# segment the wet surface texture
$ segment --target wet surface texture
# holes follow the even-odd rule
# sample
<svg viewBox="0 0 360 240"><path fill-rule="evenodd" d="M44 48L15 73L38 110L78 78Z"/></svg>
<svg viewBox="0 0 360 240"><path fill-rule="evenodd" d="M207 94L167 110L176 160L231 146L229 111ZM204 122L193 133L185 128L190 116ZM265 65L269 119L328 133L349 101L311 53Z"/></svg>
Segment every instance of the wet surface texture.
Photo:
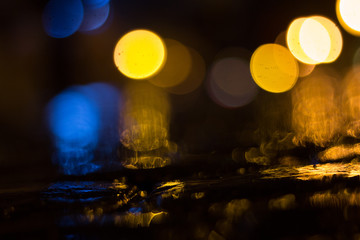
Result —
<svg viewBox="0 0 360 240"><path fill-rule="evenodd" d="M22 178L32 178L25 174L16 177L17 181L16 188L6 187L1 188L0 234L2 239L131 239L300 239L354 239L360 232L360 195L358 166L356 162L341 162L310 165L261 168L248 167L230 170L222 168L222 163L216 170L209 164L202 172L197 169L197 164L190 165L186 164L158 169L136 170L124 170L117 172L78 177L57 176L24 183ZM224 159L224 165L231 163ZM202 163L201 159L194 162Z"/></svg>

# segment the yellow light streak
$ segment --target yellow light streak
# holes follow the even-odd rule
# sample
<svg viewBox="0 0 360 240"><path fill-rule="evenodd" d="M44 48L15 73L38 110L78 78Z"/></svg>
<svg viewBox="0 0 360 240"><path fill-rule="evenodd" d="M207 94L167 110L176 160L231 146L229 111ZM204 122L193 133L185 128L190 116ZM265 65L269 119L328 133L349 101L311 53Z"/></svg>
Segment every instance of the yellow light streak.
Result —
<svg viewBox="0 0 360 240"><path fill-rule="evenodd" d="M309 142L319 146L326 146L341 130L341 116L339 113L339 106L336 91L337 88L335 79L325 71L320 69L318 69L308 77L302 79L292 91L292 102L293 106L292 117L292 127L295 133L294 142L298 145L304 145Z"/></svg>

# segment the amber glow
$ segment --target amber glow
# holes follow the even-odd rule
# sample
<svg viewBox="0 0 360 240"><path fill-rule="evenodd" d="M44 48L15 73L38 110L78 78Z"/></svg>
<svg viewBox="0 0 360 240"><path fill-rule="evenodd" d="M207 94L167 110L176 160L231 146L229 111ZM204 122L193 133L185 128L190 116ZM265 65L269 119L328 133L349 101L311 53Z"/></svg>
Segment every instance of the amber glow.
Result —
<svg viewBox="0 0 360 240"><path fill-rule="evenodd" d="M336 11L337 17L341 25L345 30L351 34L356 36L360 36L360 11L359 13L360 5L360 1L356 0L337 0L336 7Z"/></svg>
<svg viewBox="0 0 360 240"><path fill-rule="evenodd" d="M336 175L340 175L344 177L350 178L356 176L360 176L360 164L357 162L351 162L349 163L330 163L318 164L314 169L313 165L308 165L296 167L279 167L266 169L260 172L265 179L293 178L305 181L312 180L322 180L325 178L330 178Z"/></svg>
<svg viewBox="0 0 360 240"><path fill-rule="evenodd" d="M339 56L342 50L343 42L341 33L339 29L332 21L327 18L320 16L313 16L309 18L312 19L322 24L322 25L327 31L330 37L331 42L330 46L330 50L328 55L326 59L325 58L324 63L330 63L336 60Z"/></svg>
<svg viewBox="0 0 360 240"><path fill-rule="evenodd" d="M251 74L253 78L257 85L265 90L270 92L277 93L284 92L290 90L295 84L297 80L298 76L298 65L295 59L288 50L284 47L277 44L266 44L259 47L253 54L251 58L250 64L250 68Z"/></svg>
<svg viewBox="0 0 360 240"><path fill-rule="evenodd" d="M321 207L327 207L346 208L350 206L354 206L359 207L360 205L360 194L357 190L345 189L338 192L329 191L319 192L316 193L311 196L310 195L309 201L312 206Z"/></svg>
<svg viewBox="0 0 360 240"><path fill-rule="evenodd" d="M173 87L182 83L188 76L191 70L192 64L192 59L189 50L183 45L179 42L175 40L169 39L165 39L165 41L167 52L167 58L164 66L158 74L148 80L152 83L152 84L159 87L166 88Z"/></svg>
<svg viewBox="0 0 360 240"><path fill-rule="evenodd" d="M119 153L122 155L122 163L124 167L132 169L146 169L163 167L171 164L171 159L168 154L174 154L177 150L176 144L169 142L168 138L170 110L168 95L163 90L153 86L146 82L134 82L125 87L124 92L126 101L120 114L121 119L120 126L120 141L125 148Z"/></svg>
<svg viewBox="0 0 360 240"><path fill-rule="evenodd" d="M285 31L283 31L279 33L276 38L274 42L275 43L286 47L287 46L286 44L286 40L287 32Z"/></svg>
<svg viewBox="0 0 360 240"><path fill-rule="evenodd" d="M356 138L360 137L360 74L359 76L360 70L360 65L351 69L347 74L343 82L344 86L343 87L343 91L342 106L345 119L346 123L345 130L344 132L348 135Z"/></svg>
<svg viewBox="0 0 360 240"><path fill-rule="evenodd" d="M229 219L235 219L239 217L248 210L251 206L251 201L247 199L235 199L226 204L224 211L224 215Z"/></svg>
<svg viewBox="0 0 360 240"><path fill-rule="evenodd" d="M331 147L323 151L318 154L320 160L323 161L340 160L338 159L350 158L360 154L360 144L357 144L353 145L342 145Z"/></svg>
<svg viewBox="0 0 360 240"><path fill-rule="evenodd" d="M271 199L268 204L269 209L272 210L286 210L295 207L296 201L295 201L296 199L294 194L288 194L286 195L285 195L275 199Z"/></svg>
<svg viewBox="0 0 360 240"><path fill-rule="evenodd" d="M311 16L311 17L295 19L288 28L286 40L288 47L292 54L300 61L306 64L330 63L336 60L340 54L342 49L342 37L340 31L332 21L322 16Z"/></svg>
<svg viewBox="0 0 360 240"><path fill-rule="evenodd" d="M189 51L191 55L191 61L192 63L190 71L188 75L181 83L177 85L172 87L166 88L167 91L174 94L181 95L187 94L194 91L195 90L201 85L205 77L206 68L204 60L200 54L195 50L191 48L188 48Z"/></svg>
<svg viewBox="0 0 360 240"><path fill-rule="evenodd" d="M306 19L307 18L298 18L293 21L290 25L287 31L287 34L286 41L289 49L294 56L295 58L304 63L309 64L318 64L319 62L311 58L306 54L301 45L300 38L300 30L302 26Z"/></svg>
<svg viewBox="0 0 360 240"><path fill-rule="evenodd" d="M306 64L300 61L298 61L299 69L299 77L305 77L311 74L315 68L316 65L314 64ZM287 33L288 32L284 31L279 34L278 35L275 40L275 43L281 45L285 47L287 47L286 39L287 37Z"/></svg>
<svg viewBox="0 0 360 240"><path fill-rule="evenodd" d="M171 164L171 158L165 154L168 154L166 146L165 148L154 151L149 152L137 151L131 156L129 156L125 155L123 159L122 164L125 168L132 169L146 169L161 168L167 166Z"/></svg>
<svg viewBox="0 0 360 240"><path fill-rule="evenodd" d="M161 194L161 198L163 199L168 198L178 199L184 192L185 183L180 181L181 180L176 180L172 181L166 182L161 183L159 187L155 190L155 192L159 192Z"/></svg>
<svg viewBox="0 0 360 240"><path fill-rule="evenodd" d="M298 62L299 66L299 77L305 77L310 75L314 70L316 65L314 64L307 64L300 62Z"/></svg>
<svg viewBox="0 0 360 240"><path fill-rule="evenodd" d="M337 88L333 77L325 72L318 69L308 77L301 80L293 90L292 93L292 103L293 107L292 116L292 127L296 135L293 142L300 145L310 142L320 146L324 146L331 141L334 136L340 132L341 128L341 119L339 113L339 108L336 96L336 90Z"/></svg>
<svg viewBox="0 0 360 240"><path fill-rule="evenodd" d="M245 153L245 157L246 161L250 163L254 163L260 165L267 166L265 165L270 165L271 161L271 159L267 156L264 155L259 148L256 148L252 147L246 152Z"/></svg>
<svg viewBox="0 0 360 240"><path fill-rule="evenodd" d="M166 144L168 136L169 118L169 104L167 96L165 93L147 83L133 83L125 88L125 98L126 99L125 105L121 114L122 120L121 141L124 146L135 151L148 151L160 148Z"/></svg>
<svg viewBox="0 0 360 240"><path fill-rule="evenodd" d="M114 52L114 60L115 64L119 71L129 78L138 79L142 79L147 78L157 73L161 68L165 60L166 56L166 50L162 40L159 36L152 32L147 30L135 30L126 34L120 39L116 45Z"/></svg>
<svg viewBox="0 0 360 240"><path fill-rule="evenodd" d="M299 36L300 44L304 51L306 55L318 63L324 62L329 54L330 52L331 41L329 33L323 25L317 21L311 18L307 18L303 23L300 29Z"/></svg>
<svg viewBox="0 0 360 240"><path fill-rule="evenodd" d="M162 221L160 220L165 217L167 213L162 211L159 212L135 213L128 212L124 214L114 216L114 223L116 226L123 227L135 228L144 227L149 227L152 221L155 221L156 217L158 221Z"/></svg>

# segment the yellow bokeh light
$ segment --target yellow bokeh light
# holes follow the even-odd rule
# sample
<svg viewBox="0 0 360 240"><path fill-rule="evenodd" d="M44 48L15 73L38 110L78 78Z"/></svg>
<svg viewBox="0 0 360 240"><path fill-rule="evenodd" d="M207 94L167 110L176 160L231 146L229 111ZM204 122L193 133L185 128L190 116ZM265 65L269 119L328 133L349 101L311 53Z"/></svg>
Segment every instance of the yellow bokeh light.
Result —
<svg viewBox="0 0 360 240"><path fill-rule="evenodd" d="M342 36L340 31L338 27L330 20L327 18L320 16L313 16L309 18L312 19L322 24L326 29L330 37L331 42L330 45L330 49L329 53L327 57L323 62L326 63L330 63L336 60L339 56L341 52L343 44Z"/></svg>
<svg viewBox="0 0 360 240"><path fill-rule="evenodd" d="M300 40L300 31L302 26L306 19L307 18L298 18L293 21L290 25L287 32L286 40L288 47L290 51L294 56L295 58L304 63L309 64L318 64L319 62L309 57L304 51L301 45Z"/></svg>
<svg viewBox="0 0 360 240"><path fill-rule="evenodd" d="M356 0L337 0L336 7L336 11L337 17L340 23L345 30L351 34L355 35L356 36L360 36L360 11L359 13L360 5L360 1Z"/></svg>
<svg viewBox="0 0 360 240"><path fill-rule="evenodd" d="M287 32L285 31L283 31L279 33L276 38L274 43L281 45L286 47L287 46L286 43L286 38Z"/></svg>
<svg viewBox="0 0 360 240"><path fill-rule="evenodd" d="M323 25L314 19L308 17L303 23L300 29L299 36L300 44L306 55L315 61L320 63L325 61L330 52L331 41L329 33Z"/></svg>
<svg viewBox="0 0 360 240"><path fill-rule="evenodd" d="M166 56L166 49L164 44L161 38L157 35L150 31L141 29L132 31L126 34L120 39L116 45L114 52L114 60L115 64L121 73L130 78L137 79L144 79L154 75L161 69L165 60Z"/></svg>
<svg viewBox="0 0 360 240"><path fill-rule="evenodd" d="M296 60L286 48L277 44L266 44L259 47L253 54L251 58L250 64L250 68L251 74L254 80L258 86L267 91L275 93L279 93L287 91L291 89L295 84L297 80L298 76L298 65Z"/></svg>
<svg viewBox="0 0 360 240"><path fill-rule="evenodd" d="M298 61L299 69L299 77L305 77L312 73L313 69L314 70L316 65L314 64L306 64L302 62ZM286 41L287 33L286 31L282 31L280 34L278 34L275 40L275 43L285 47L287 47Z"/></svg>
<svg viewBox="0 0 360 240"><path fill-rule="evenodd" d="M341 52L343 43L341 33L337 26L330 20L321 16L311 16L311 17L295 19L290 25L287 32L286 41L289 49L294 56L300 61L306 64L314 65L315 64L334 62L339 56Z"/></svg>
<svg viewBox="0 0 360 240"><path fill-rule="evenodd" d="M191 56L191 62L192 62L190 71L186 79L184 80L179 84L173 87L166 88L166 90L170 93L174 94L181 95L187 94L196 90L202 83L205 77L206 71L206 66L204 60L200 54L195 50L191 48L188 48L189 51Z"/></svg>
<svg viewBox="0 0 360 240"><path fill-rule="evenodd" d="M305 77L311 74L315 68L316 65L314 64L306 64L302 62L298 61L299 69L299 77ZM281 45L285 47L287 47L286 41L287 33L286 31L283 31L279 34L278 34L275 40L275 43Z"/></svg>
<svg viewBox="0 0 360 240"><path fill-rule="evenodd" d="M191 55L189 51L186 46L175 40L169 39L165 39L165 42L167 50L167 57L166 62L164 66L160 72L153 77L148 80L152 84L159 87L166 88L172 87L178 85L185 80L188 76L190 72L192 63Z"/></svg>
<svg viewBox="0 0 360 240"><path fill-rule="evenodd" d="M299 77L305 77L311 74L315 68L316 65L314 64L306 64L301 62L297 62L299 63Z"/></svg>

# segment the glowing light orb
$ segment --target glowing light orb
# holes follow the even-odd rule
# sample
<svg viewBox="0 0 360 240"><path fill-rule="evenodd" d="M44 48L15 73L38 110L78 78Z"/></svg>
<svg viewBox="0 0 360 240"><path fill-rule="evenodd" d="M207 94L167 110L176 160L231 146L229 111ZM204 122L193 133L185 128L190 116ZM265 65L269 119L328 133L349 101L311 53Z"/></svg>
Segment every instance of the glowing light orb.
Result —
<svg viewBox="0 0 360 240"><path fill-rule="evenodd" d="M314 20L306 18L300 18L293 21L290 25L288 29L287 36L287 41L288 47L292 54L300 61L307 64L317 64L325 60L328 55L330 51L330 38L325 28L318 22ZM324 41L324 45L322 45L322 41Z"/></svg>
<svg viewBox="0 0 360 240"><path fill-rule="evenodd" d="M287 32L285 31L283 31L279 33L276 38L274 42L275 43L285 47L287 46L286 44L286 40Z"/></svg>
<svg viewBox="0 0 360 240"><path fill-rule="evenodd" d="M122 103L122 99L119 91L113 86L109 84L105 83L98 82L89 84L78 89L78 91L85 95L85 96L93 101L94 105L98 110L100 123L99 122L98 137L97 151L104 157L109 155L114 152L118 143L119 139L119 135L118 131L119 125L119 111L121 108Z"/></svg>
<svg viewBox="0 0 360 240"><path fill-rule="evenodd" d="M89 7L90 8L100 8L108 4L109 4L110 0L82 0L84 5Z"/></svg>
<svg viewBox="0 0 360 240"><path fill-rule="evenodd" d="M81 175L96 171L101 168L110 168L113 170L119 164L113 160L119 141L119 111L121 108L122 99L118 90L110 84L97 82L82 86L71 87L59 94L51 100L47 107L47 121L52 137L54 148L53 160L55 164L59 166L62 172L69 175Z"/></svg>
<svg viewBox="0 0 360 240"><path fill-rule="evenodd" d="M43 22L44 28L47 34L52 37L57 38L64 38L69 36L76 32L79 28L82 22L84 14L83 4L82 4L81 0L50 0L45 7L43 14Z"/></svg>
<svg viewBox="0 0 360 240"><path fill-rule="evenodd" d="M304 51L301 45L300 40L300 30L306 18L298 18L293 21L290 25L287 31L286 41L288 46L288 48L295 58L300 61L307 64L318 64L319 62L309 57Z"/></svg>
<svg viewBox="0 0 360 240"><path fill-rule="evenodd" d="M182 83L188 76L191 70L192 64L192 60L191 55L187 47L183 45L179 42L175 40L170 39L166 39L165 42L166 43L167 55L166 63L159 73L153 77L149 79L149 82L156 86L160 87L165 88L173 87Z"/></svg>
<svg viewBox="0 0 360 240"><path fill-rule="evenodd" d="M79 31L85 32L88 31L92 31L97 29L104 25L104 24L108 18L110 10L110 6L108 3L100 7L93 7L91 4L90 6L85 4L85 1L84 4L84 17L81 25L79 29Z"/></svg>
<svg viewBox="0 0 360 240"><path fill-rule="evenodd" d="M59 95L51 101L49 118L50 128L52 132L60 141L74 143L83 146L96 142L97 131L99 126L99 112L93 101L81 93L74 91L68 91Z"/></svg>
<svg viewBox="0 0 360 240"><path fill-rule="evenodd" d="M312 65L322 63L329 63L335 61L341 53L343 41L340 31L332 21L324 17L318 16L311 16L311 17L295 19L288 28L286 40L288 47L292 54L301 62Z"/></svg>
<svg viewBox="0 0 360 240"><path fill-rule="evenodd" d="M115 64L121 73L130 78L135 79L144 79L149 77L157 73L161 68L165 60L166 56L166 50L164 44L162 40L159 36L154 33L150 31L141 29L132 31L126 34L120 39L116 45L114 52L114 60Z"/></svg>
<svg viewBox="0 0 360 240"><path fill-rule="evenodd" d="M325 27L321 23L311 18L307 18L303 23L300 29L299 36L300 44L306 55L315 61L319 63L325 61L330 52L330 48L331 42L329 34Z"/></svg>
<svg viewBox="0 0 360 240"><path fill-rule="evenodd" d="M249 62L240 58L231 57L233 58L225 58L221 59L214 63L209 74L208 83L208 88L210 96L215 102L224 107L240 107L245 105L252 101L256 95L258 89L256 85L252 79L249 68Z"/></svg>
<svg viewBox="0 0 360 240"><path fill-rule="evenodd" d="M94 151L97 145L99 138L99 132L100 121L99 110L94 101L85 94L81 93L78 89L73 88L62 92L51 101L48 106L48 122L49 128L53 136L53 140L56 151L55 151L53 160L55 164L57 164L65 174L72 175L81 175L95 171L100 167L91 162L94 157Z"/></svg>
<svg viewBox="0 0 360 240"><path fill-rule="evenodd" d="M315 68L316 65L314 64L306 64L300 61L298 61L299 69L299 77L305 77L312 73ZM287 47L286 39L287 37L287 33L288 32L284 31L277 35L277 36L275 40L275 43L285 47Z"/></svg>
<svg viewBox="0 0 360 240"><path fill-rule="evenodd" d="M307 64L300 62L298 62L299 66L299 77L305 77L311 74L314 70L316 65L314 64Z"/></svg>
<svg viewBox="0 0 360 240"><path fill-rule="evenodd" d="M345 30L351 34L356 36L360 36L360 11L359 13L360 5L360 1L356 0L337 0L336 7L336 11L337 17L341 25Z"/></svg>
<svg viewBox="0 0 360 240"><path fill-rule="evenodd" d="M312 19L320 23L324 27L325 27L330 37L331 42L330 49L329 53L327 57L323 62L326 63L330 63L336 60L339 56L341 52L343 44L342 36L340 31L338 27L330 20L327 18L320 16L313 16L309 18Z"/></svg>
<svg viewBox="0 0 360 240"><path fill-rule="evenodd" d="M185 80L184 80L179 84L175 86L167 88L166 87L166 91L167 91L174 94L181 95L187 94L196 90L202 83L205 77L206 72L206 68L204 60L202 56L195 50L191 48L188 48L189 51L191 55L191 60L192 64L191 67L190 72Z"/></svg>
<svg viewBox="0 0 360 240"><path fill-rule="evenodd" d="M291 89L295 84L297 80L299 71L297 62L288 49L284 47L277 44L265 44L256 49L251 58L250 64L250 68L251 74L256 84L263 89L267 91L275 93L279 93L287 91Z"/></svg>

